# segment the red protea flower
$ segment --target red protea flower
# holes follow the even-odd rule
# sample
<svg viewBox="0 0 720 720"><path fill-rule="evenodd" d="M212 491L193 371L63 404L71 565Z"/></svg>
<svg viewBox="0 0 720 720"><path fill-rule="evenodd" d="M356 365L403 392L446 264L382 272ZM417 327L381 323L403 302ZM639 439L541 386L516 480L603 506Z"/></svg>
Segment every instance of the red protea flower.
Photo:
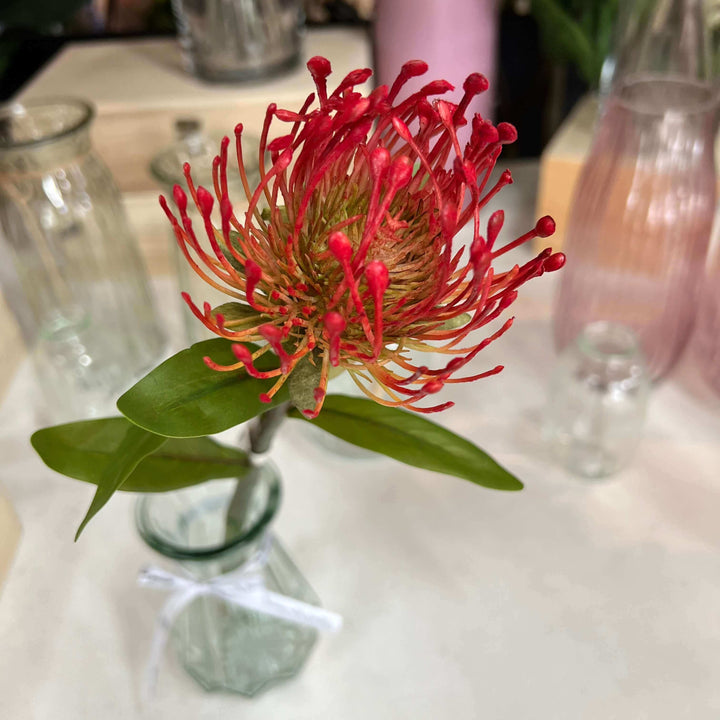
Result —
<svg viewBox="0 0 720 720"><path fill-rule="evenodd" d="M315 56L307 63L317 89L317 99L311 94L298 112L268 106L259 146L260 183L251 189L242 163L242 124L235 128L237 160L249 207L241 217L234 213L227 189L228 137L224 138L214 165L214 194L219 205L219 227L212 223L214 197L208 189L194 187L188 165L185 174L192 199L201 214L209 246L197 236L187 212L187 196L179 186L173 188L179 221L160 198L186 259L203 279L241 303L230 318L204 304L202 311L187 295L183 296L196 317L218 335L235 342L236 365L220 366L207 357L205 362L218 372L245 368L252 377L279 378L263 400L272 398L301 359L309 355L320 371L312 417L321 410L331 366L346 368L364 392L381 404L432 413L453 405L449 402L421 408L417 403L449 383L466 382L500 372L501 366L472 376L460 376L464 366L511 325L512 317L486 339L469 341L469 335L494 320L516 299L518 287L529 279L563 266L564 256L547 249L525 264L497 274L491 265L495 259L529 239L553 234L554 220L544 216L531 231L499 248L495 245L505 219L501 209L491 214L483 237L479 211L512 179L508 170L488 189L489 179L503 145L516 140L516 129L505 122L494 126L476 113L469 142L462 148L456 130L467 123L464 115L471 98L487 89L487 81L480 73L468 76L460 104L428 99L453 89L445 80L431 82L402 102L396 98L406 80L426 72L427 64L417 60L406 63L391 88L380 86L365 97L354 88L371 77L369 68L350 72L330 94L325 82L332 69L327 59ZM409 352L419 350L452 356L444 367L433 369L415 364ZM453 248L453 239L467 223L473 223L473 239L468 248ZM254 360L271 350L279 357L278 369L260 372ZM285 133L268 142L272 121L288 124ZM265 341L252 355L244 341ZM266 152L272 164L266 168Z"/></svg>

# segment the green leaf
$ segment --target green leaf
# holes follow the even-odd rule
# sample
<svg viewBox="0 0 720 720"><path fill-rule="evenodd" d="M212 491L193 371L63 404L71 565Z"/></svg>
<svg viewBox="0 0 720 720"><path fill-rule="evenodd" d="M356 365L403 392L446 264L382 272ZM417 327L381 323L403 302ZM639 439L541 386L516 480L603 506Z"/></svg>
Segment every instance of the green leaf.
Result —
<svg viewBox="0 0 720 720"><path fill-rule="evenodd" d="M248 420L288 399L288 390L283 386L270 403L262 403L258 397L271 388L276 379L262 380L251 378L244 369L226 372L215 371L205 365L203 358L207 355L220 365L234 365L237 361L231 349L232 342L219 338L198 343L166 360L119 398L117 408L132 422L153 433L170 437L196 437L218 433ZM269 351L254 363L259 370L268 370L277 366L279 360Z"/></svg>
<svg viewBox="0 0 720 720"><path fill-rule="evenodd" d="M244 276L244 266L227 247L221 246L222 253L234 269L242 275ZM239 242L240 234L237 232L231 230L229 234L231 246L241 258L244 254Z"/></svg>
<svg viewBox="0 0 720 720"><path fill-rule="evenodd" d="M417 414L380 405L368 399L328 394L319 417L311 421L296 410L291 410L289 416L310 422L333 435L353 444L388 456L406 464L465 479L488 488L513 491L522 489L522 483L498 464L482 450L467 440Z"/></svg>
<svg viewBox="0 0 720 720"><path fill-rule="evenodd" d="M309 353L299 361L288 378L290 400L295 407L301 410L312 410L316 404L314 392L320 383L321 369L321 360Z"/></svg>
<svg viewBox="0 0 720 720"><path fill-rule="evenodd" d="M252 325L259 324L263 314L258 312L248 305L237 302L229 302L212 309L212 315L222 314L225 322L225 324L228 328L234 328L241 325Z"/></svg>
<svg viewBox="0 0 720 720"><path fill-rule="evenodd" d="M167 438L164 444L143 458L119 487L119 491L142 492L163 492L179 489L214 479L245 476L249 468L249 462L245 452L221 445L207 437L195 438ZM97 485L119 447L129 427L134 427L125 417L115 417L70 423L38 430L31 438L33 447L48 467L69 477Z"/></svg>
<svg viewBox="0 0 720 720"><path fill-rule="evenodd" d="M579 23L555 0L532 0L532 10L537 18L545 40L545 44L548 51L577 65L578 70L589 84L594 85L597 81L597 63L595 49Z"/></svg>
<svg viewBox="0 0 720 720"><path fill-rule="evenodd" d="M138 427L128 423L123 432L115 450L109 457L107 464L98 478L96 492L89 508L76 533L75 540L77 540L87 524L108 501L142 459L165 443L165 438L148 432Z"/></svg>

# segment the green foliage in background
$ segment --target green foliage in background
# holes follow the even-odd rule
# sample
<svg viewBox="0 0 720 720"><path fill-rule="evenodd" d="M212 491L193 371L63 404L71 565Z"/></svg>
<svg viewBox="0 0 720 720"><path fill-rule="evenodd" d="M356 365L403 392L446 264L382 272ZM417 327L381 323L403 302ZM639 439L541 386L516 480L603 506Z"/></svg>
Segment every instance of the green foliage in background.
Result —
<svg viewBox="0 0 720 720"><path fill-rule="evenodd" d="M539 24L545 49L548 54L556 60L573 64L586 82L592 87L597 87L604 60L611 50L614 27L618 12L619 0L532 0L531 9Z"/></svg>
<svg viewBox="0 0 720 720"><path fill-rule="evenodd" d="M709 44L711 52L711 71L714 78L720 77L720 0L706 0L706 16L709 35Z"/></svg>

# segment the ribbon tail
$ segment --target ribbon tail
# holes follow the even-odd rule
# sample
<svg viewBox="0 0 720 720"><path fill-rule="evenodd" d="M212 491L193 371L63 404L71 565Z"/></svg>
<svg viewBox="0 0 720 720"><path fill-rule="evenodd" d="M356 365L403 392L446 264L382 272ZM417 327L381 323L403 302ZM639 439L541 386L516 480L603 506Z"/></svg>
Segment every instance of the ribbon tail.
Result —
<svg viewBox="0 0 720 720"><path fill-rule="evenodd" d="M323 631L337 631L341 628L343 620L341 615L311 604L277 593L263 589L239 597L225 596L228 600L249 609L298 624L308 626Z"/></svg>
<svg viewBox="0 0 720 720"><path fill-rule="evenodd" d="M144 675L143 690L143 700L149 701L154 697L155 693L161 660L174 622L182 610L199 595L204 594L204 589L196 585L190 585L176 592L169 597L159 614L156 623L151 642L151 649Z"/></svg>

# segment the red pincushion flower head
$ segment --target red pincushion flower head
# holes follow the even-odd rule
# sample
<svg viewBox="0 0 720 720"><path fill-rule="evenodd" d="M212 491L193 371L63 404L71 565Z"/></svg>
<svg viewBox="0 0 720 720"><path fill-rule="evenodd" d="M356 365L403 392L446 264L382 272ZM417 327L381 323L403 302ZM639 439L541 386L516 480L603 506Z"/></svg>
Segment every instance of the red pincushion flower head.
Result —
<svg viewBox="0 0 720 720"><path fill-rule="evenodd" d="M427 64L417 60L406 63L391 88L382 85L366 96L354 90L371 76L369 68L350 72L331 93L325 84L332 67L327 59L315 56L307 63L317 89L297 112L268 106L260 143L260 182L254 189L249 186L242 155L242 124L235 128L237 159L249 209L236 215L227 192L228 138L224 138L214 165L214 194L219 207L220 226L212 224L214 197L209 190L194 186L188 165L184 170L190 193L203 219L205 240L201 241L187 214L187 196L178 185L173 189L179 220L160 198L187 261L204 280L238 301L231 313L215 312L206 302L202 311L186 294L184 298L197 318L216 334L232 341L238 363L221 367L208 357L205 362L218 372L244 368L254 377L278 379L263 399L268 402L306 355L320 372L311 417L321 410L331 365L345 368L368 395L382 404L426 412L440 411L453 404L419 405L424 398L440 391L445 383L466 382L499 372L500 367L469 377L462 369L490 342L509 329L512 318L486 339L470 341L469 335L497 318L515 299L521 283L564 265L564 256L547 249L525 264L497 274L491 265L496 258L532 238L549 236L555 231L552 218L542 217L531 231L499 248L496 242L505 218L501 209L490 215L484 236L479 212L512 178L507 170L489 187L490 176L503 146L517 139L514 127L504 122L494 126L478 114L471 118L471 139L462 147L456 131L467 123L465 112L471 99L488 88L487 80L480 73L468 76L460 104L430 98L453 89L445 80L431 82L403 101L396 98L407 79L426 73ZM446 365L436 369L415 365L409 351L424 350L451 356ZM254 361L269 350L277 354L280 366L271 371L258 371ZM470 222L474 233L468 249L453 248L453 237ZM286 125L284 133L268 141L270 126L276 122ZM265 341L252 354L245 341Z"/></svg>

